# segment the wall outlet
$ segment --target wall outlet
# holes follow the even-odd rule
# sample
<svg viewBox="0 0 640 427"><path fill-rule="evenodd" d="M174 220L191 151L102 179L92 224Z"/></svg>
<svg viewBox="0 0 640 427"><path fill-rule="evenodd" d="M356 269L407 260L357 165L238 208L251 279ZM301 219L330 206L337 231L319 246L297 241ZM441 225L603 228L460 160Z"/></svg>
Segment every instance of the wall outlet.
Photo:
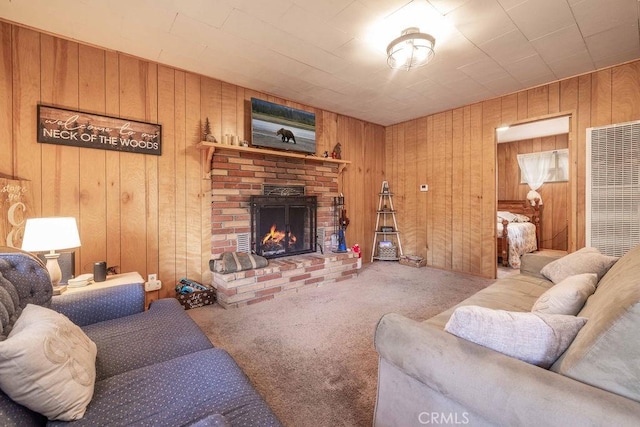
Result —
<svg viewBox="0 0 640 427"><path fill-rule="evenodd" d="M428 185L426 184L421 184L420 187L420 191L423 192L427 192L428 190Z"/></svg>
<svg viewBox="0 0 640 427"><path fill-rule="evenodd" d="M149 274L148 276L148 280L145 284L145 291L152 291L159 290L162 286L162 282L159 280L157 280L157 274Z"/></svg>

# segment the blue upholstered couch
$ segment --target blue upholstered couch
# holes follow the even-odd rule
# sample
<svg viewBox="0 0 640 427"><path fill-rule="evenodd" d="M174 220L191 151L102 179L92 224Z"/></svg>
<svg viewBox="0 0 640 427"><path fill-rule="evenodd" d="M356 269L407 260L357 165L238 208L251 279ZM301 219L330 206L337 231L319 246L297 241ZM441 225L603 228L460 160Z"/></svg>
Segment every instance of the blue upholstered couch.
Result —
<svg viewBox="0 0 640 427"><path fill-rule="evenodd" d="M37 258L23 252L0 248L0 280L3 287L10 282L18 292L21 309L30 303L48 307L65 315L83 330L97 346L95 390L83 418L73 421L73 425L159 425L176 426L189 425L206 426L215 425L228 426L239 425L280 426L279 422L270 409L226 351L213 347L208 339L175 299L163 299L152 303L149 311L144 311L144 290L140 283L52 298L52 289L47 271ZM4 392L0 391L0 426L50 425L65 424L67 422L52 421L12 401Z"/></svg>

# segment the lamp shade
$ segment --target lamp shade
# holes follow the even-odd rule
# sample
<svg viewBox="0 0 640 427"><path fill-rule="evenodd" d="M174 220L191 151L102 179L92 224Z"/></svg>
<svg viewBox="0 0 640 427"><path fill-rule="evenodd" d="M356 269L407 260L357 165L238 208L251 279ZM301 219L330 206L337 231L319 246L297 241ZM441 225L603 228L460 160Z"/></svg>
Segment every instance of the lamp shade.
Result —
<svg viewBox="0 0 640 427"><path fill-rule="evenodd" d="M47 217L45 218L31 218L26 221L25 229L22 246L23 250L31 252L39 252L52 251L76 248L81 246L76 220L72 217Z"/></svg>
<svg viewBox="0 0 640 427"><path fill-rule="evenodd" d="M408 70L425 65L434 57L435 53L434 49L435 45L435 40L433 36L424 33L420 33L418 27L411 27L406 29L402 32L401 36L393 40L387 47L387 62L390 67L394 69L403 69Z"/></svg>

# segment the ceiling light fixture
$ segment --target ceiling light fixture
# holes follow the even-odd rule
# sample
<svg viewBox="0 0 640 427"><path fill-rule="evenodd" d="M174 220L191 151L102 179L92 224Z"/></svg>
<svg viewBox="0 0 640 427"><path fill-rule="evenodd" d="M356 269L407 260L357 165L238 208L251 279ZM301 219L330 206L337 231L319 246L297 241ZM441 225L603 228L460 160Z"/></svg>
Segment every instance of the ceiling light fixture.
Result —
<svg viewBox="0 0 640 427"><path fill-rule="evenodd" d="M387 62L391 68L408 70L425 65L434 57L435 53L434 49L435 43L435 38L429 34L421 33L417 27L410 27L402 31L401 36L393 40L387 47L387 53L388 57Z"/></svg>

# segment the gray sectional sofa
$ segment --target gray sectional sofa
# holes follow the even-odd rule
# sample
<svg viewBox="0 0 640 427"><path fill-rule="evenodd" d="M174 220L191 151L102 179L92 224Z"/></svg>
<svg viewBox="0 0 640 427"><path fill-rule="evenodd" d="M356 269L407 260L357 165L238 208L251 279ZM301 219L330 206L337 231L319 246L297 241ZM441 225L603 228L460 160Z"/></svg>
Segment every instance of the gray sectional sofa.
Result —
<svg viewBox="0 0 640 427"><path fill-rule="evenodd" d="M47 307L65 315L80 328L96 345L95 370L95 385L91 399L82 418L72 421L73 425L98 425L129 426L133 425L174 426L192 425L203 426L280 426L279 421L228 353L221 349L213 347L208 339L175 299L164 299L153 302L148 311L144 311L144 292L142 284L132 284L88 292L79 292L64 298L52 297L52 289L47 271L38 259L26 253L0 248L0 300L8 305L0 310L0 318L3 322L0 336L6 340L12 327L9 321L14 322L24 314L28 303ZM0 390L0 426L50 425L67 424L67 421L52 420L13 401ZM19 307L1 298L11 294L19 299ZM16 371L10 369L3 374L7 379ZM16 313L6 315L7 307Z"/></svg>
<svg viewBox="0 0 640 427"><path fill-rule="evenodd" d="M640 419L640 247L636 247L617 261L599 281L595 291L577 315L588 319L569 346L548 370L447 333L444 328L458 306L478 306L507 311L529 312L538 298L555 284L540 272L558 258L533 254L523 255L521 270L517 275L501 279L458 305L424 322L417 322L396 314L385 315L378 324L375 335L375 346L379 355L379 376L374 426L466 425L537 426L639 426ZM562 263L576 259L570 254L562 259Z"/></svg>

